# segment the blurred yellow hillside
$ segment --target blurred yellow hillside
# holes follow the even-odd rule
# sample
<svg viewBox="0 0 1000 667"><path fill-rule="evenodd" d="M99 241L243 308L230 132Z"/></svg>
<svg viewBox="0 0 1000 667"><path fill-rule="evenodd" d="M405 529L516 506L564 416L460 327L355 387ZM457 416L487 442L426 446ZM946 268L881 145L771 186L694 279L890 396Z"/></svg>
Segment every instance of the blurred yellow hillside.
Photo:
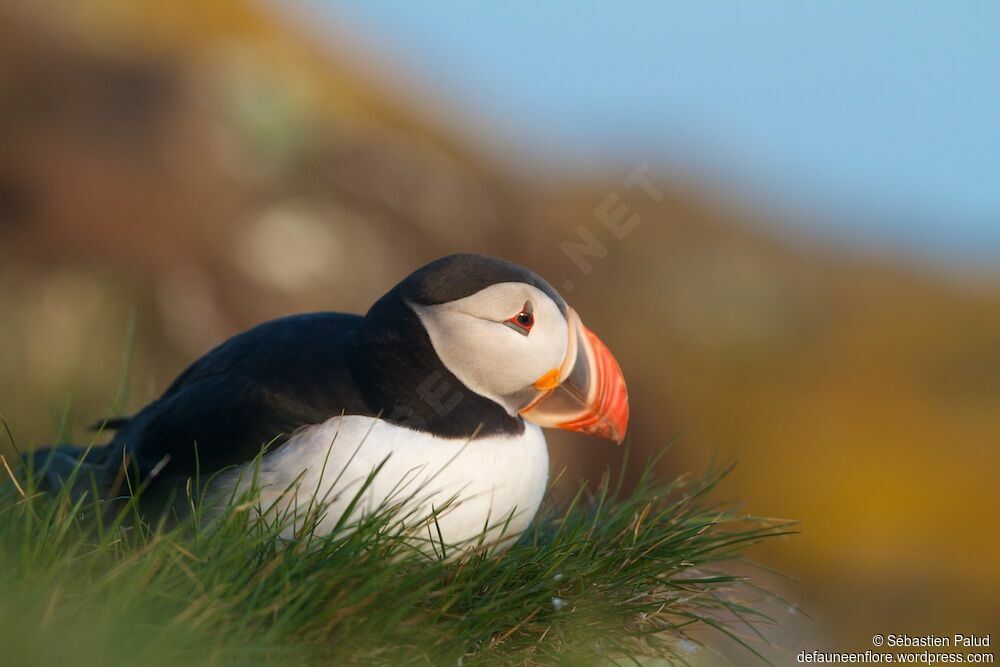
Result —
<svg viewBox="0 0 1000 667"><path fill-rule="evenodd" d="M87 438L81 426L107 411L121 383L121 358L130 310L136 307L138 332L127 411L152 398L197 354L247 325L288 312L323 308L361 312L397 280L425 261L453 251L489 252L530 266L549 279L614 349L630 382L634 448L651 453L684 431L664 470L701 468L715 452L739 455L740 468L726 490L745 499L749 512L801 519L803 535L768 547L757 558L802 580L795 595L837 646L867 646L871 631L986 632L1000 615L1000 539L992 477L1000 465L1000 284L951 281L912 265L781 238L758 223L767 213L741 210L718 193L672 182L648 171L662 197L622 184L627 172L586 183L527 180L463 145L446 131L449 120L415 113L415 101L373 75L364 55L338 43L319 46L289 19L242 0L199 3L106 0L88 3L32 2L0 8L0 389L0 410L23 446L49 442L68 408L71 440ZM554 463L587 476L620 461L621 452L594 440L554 436ZM608 250L585 274L560 248L579 239L581 226ZM598 219L610 200L640 217L636 228L619 241Z"/></svg>

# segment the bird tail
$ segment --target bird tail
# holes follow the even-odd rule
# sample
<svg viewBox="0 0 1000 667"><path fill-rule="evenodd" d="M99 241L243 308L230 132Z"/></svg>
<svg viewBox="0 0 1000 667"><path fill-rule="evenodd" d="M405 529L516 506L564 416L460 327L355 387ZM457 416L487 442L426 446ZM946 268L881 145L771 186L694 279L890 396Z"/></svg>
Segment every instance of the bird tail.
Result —
<svg viewBox="0 0 1000 667"><path fill-rule="evenodd" d="M23 456L25 464L32 472L40 490L57 493L67 490L74 500L82 494L96 489L99 497L103 497L114 484L116 469L105 462L107 452L105 447L84 447L73 445L58 445L53 447L37 449Z"/></svg>

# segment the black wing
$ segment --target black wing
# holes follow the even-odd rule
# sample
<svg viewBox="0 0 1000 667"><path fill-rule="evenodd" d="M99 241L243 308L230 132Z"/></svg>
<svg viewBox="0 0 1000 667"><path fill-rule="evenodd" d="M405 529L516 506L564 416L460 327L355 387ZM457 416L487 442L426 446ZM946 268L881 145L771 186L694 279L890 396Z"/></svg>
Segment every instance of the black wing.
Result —
<svg viewBox="0 0 1000 667"><path fill-rule="evenodd" d="M283 442L296 428L321 422L341 414L371 414L346 364L352 335L362 320L361 316L332 313L316 313L283 318L262 324L223 343L190 366L170 386L163 395L121 425L107 453L109 462L116 466L126 452L138 466L140 473L146 473L166 459L163 477L190 477L197 470L206 475L222 468L251 460L265 444Z"/></svg>

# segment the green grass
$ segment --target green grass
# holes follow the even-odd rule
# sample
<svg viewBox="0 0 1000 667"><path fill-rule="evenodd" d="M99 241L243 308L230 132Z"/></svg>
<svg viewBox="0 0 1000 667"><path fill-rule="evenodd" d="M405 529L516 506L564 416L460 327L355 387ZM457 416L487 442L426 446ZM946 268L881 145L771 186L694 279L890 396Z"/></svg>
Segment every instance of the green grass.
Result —
<svg viewBox="0 0 1000 667"><path fill-rule="evenodd" d="M443 558L413 550L413 533L400 531L391 509L363 520L355 529L318 539L306 530L281 540L282 520L260 518L242 498L213 520L199 512L173 525L151 525L140 518L135 502L109 506L38 493L27 470L6 474L0 486L0 653L10 665L393 664L629 664L651 656L689 663L692 631L709 627L745 643L749 658L758 624L770 622L752 607L763 595L750 582L727 573L726 565L751 543L789 531L787 524L733 514L708 497L726 469L696 479L660 480L648 472L631 493L621 493L619 480L606 479L591 493L582 488L572 501L558 506L549 501L533 528L501 555L481 549L463 557Z"/></svg>

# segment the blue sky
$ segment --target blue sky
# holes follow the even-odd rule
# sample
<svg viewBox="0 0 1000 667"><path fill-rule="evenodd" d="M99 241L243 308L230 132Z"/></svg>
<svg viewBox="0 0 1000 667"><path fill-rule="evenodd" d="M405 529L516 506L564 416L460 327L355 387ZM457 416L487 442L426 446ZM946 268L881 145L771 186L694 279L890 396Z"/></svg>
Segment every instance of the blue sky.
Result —
<svg viewBox="0 0 1000 667"><path fill-rule="evenodd" d="M1000 266L1000 2L837 1L675 2L528 2L524 0L491 3L297 0L301 5L329 16L338 30L348 29L406 78L501 134L512 151L539 161L571 166L630 165L639 161L722 186L741 197L807 213L804 224L845 241L899 250L954 264Z"/></svg>

